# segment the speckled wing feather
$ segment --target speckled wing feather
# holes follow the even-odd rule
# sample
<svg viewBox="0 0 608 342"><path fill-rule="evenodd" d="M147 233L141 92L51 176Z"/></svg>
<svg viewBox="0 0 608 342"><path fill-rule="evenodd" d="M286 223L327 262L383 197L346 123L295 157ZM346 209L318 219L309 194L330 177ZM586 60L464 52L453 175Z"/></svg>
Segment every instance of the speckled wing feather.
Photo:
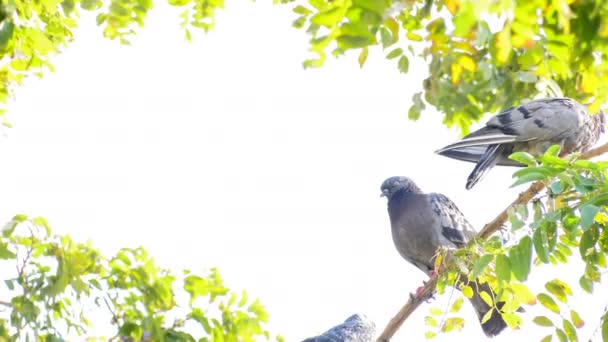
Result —
<svg viewBox="0 0 608 342"><path fill-rule="evenodd" d="M436 193L430 193L428 196L434 213L437 217L441 227L436 229L441 229L441 235L457 247L462 247L476 234L474 229L454 203L448 198L445 195Z"/></svg>

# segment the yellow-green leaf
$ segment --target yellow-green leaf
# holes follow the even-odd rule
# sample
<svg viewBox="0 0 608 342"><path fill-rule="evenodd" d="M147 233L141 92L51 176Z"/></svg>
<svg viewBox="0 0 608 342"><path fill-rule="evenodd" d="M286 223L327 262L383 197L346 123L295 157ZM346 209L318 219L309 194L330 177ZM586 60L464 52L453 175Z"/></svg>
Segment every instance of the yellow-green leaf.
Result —
<svg viewBox="0 0 608 342"><path fill-rule="evenodd" d="M518 300L523 303L530 305L532 305L536 304L536 298L533 293L529 290L527 286L521 283L514 283L509 285L509 287L513 292Z"/></svg>
<svg viewBox="0 0 608 342"><path fill-rule="evenodd" d="M519 329L523 323L522 317L517 314L513 313L503 313L502 316L503 319L511 329Z"/></svg>
<svg viewBox="0 0 608 342"><path fill-rule="evenodd" d="M358 62L361 68L363 67L367 59L369 51L368 52L368 47L363 47L358 57Z"/></svg>
<svg viewBox="0 0 608 342"><path fill-rule="evenodd" d="M482 299L488 306L493 307L494 305L492 297L485 291L481 291L479 294Z"/></svg>
<svg viewBox="0 0 608 342"><path fill-rule="evenodd" d="M566 334L566 335L570 341L578 341L576 330L575 328L569 320L565 319L563 321L563 325L564 331Z"/></svg>
<svg viewBox="0 0 608 342"><path fill-rule="evenodd" d="M533 320L534 323L540 326L542 326L549 327L554 326L553 322L548 318L545 316L536 316Z"/></svg>
<svg viewBox="0 0 608 342"><path fill-rule="evenodd" d="M584 326L585 322L581 319L580 315L575 310L571 310L571 318L572 322L576 328L580 328Z"/></svg>
<svg viewBox="0 0 608 342"><path fill-rule="evenodd" d="M464 287L463 285L462 291L463 295L468 298L472 298L474 293L472 288L470 286L466 285Z"/></svg>
<svg viewBox="0 0 608 342"><path fill-rule="evenodd" d="M450 312L453 313L459 312L461 308L463 303L463 299L462 297L458 297L453 303L450 308Z"/></svg>
<svg viewBox="0 0 608 342"><path fill-rule="evenodd" d="M550 296L544 293L541 293L537 295L537 299L539 300L541 304L553 312L558 313L559 315L560 311L559 307L556 303Z"/></svg>

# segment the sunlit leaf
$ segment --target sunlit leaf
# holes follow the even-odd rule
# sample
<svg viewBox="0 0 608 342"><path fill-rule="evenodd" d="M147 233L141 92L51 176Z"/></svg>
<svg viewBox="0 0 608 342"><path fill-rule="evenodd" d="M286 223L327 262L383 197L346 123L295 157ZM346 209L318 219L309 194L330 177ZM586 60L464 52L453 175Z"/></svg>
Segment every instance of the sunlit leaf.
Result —
<svg viewBox="0 0 608 342"><path fill-rule="evenodd" d="M548 318L544 316L536 316L533 320L533 322L540 326L542 326L549 327L554 326L553 322Z"/></svg>
<svg viewBox="0 0 608 342"><path fill-rule="evenodd" d="M558 306L554 300L548 295L543 293L537 294L537 298L541 304L551 311L559 314L560 310Z"/></svg>

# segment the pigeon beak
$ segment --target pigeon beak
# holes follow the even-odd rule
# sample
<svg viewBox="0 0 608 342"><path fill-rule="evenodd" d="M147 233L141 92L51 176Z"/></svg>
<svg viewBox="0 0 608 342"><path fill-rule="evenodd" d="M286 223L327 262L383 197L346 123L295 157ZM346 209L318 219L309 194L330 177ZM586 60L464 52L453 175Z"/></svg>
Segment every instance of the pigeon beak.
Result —
<svg viewBox="0 0 608 342"><path fill-rule="evenodd" d="M383 190L381 194L380 193L380 198L384 197L388 197L388 190Z"/></svg>

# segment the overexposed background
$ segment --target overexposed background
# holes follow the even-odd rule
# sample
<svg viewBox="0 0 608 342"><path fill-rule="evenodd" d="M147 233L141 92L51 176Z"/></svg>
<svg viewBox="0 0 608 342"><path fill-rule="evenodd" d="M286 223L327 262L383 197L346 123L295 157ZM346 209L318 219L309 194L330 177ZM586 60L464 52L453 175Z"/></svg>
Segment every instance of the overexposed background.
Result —
<svg viewBox="0 0 608 342"><path fill-rule="evenodd" d="M427 191L441 192L450 197L479 229L515 198L520 188L510 190L512 168L497 168L470 192L463 187L473 165L434 155L432 151L458 138L457 130L446 130L440 114L428 110L417 123L406 119L411 96L420 88L426 65L413 61L408 75L399 74L393 61L388 61L374 48L363 70L358 67L355 54L329 60L321 70L302 70L301 63L308 54L306 33L290 28L294 16L287 8L265 3L231 3L217 15L217 28L208 35L197 34L192 44L185 43L176 12L159 2L130 48L105 39L91 16L85 13L74 43L54 60L57 70L18 89L15 101L9 106L9 119L14 126L0 142L4 165L0 182L0 220L7 221L16 213L45 216L56 230L82 240L90 239L108 255L123 246L145 246L163 267L198 270L216 265L231 290L246 289L264 302L271 316L270 329L293 342L321 333L356 312L369 316L380 331L426 276L398 256L392 242L385 201L379 197L381 181L392 175L408 175ZM580 335L582 341L590 338L608 301L608 291L599 289L594 296L581 295L571 302L587 322ZM447 295L420 308L395 337L395 341L424 341L424 318L431 306L446 307ZM580 266L545 268L531 279L532 288L541 291L543 282L557 276L577 282ZM481 341L485 338L468 303L462 313L468 319L464 331L435 339ZM537 340L551 331L527 323L522 332L507 331L495 341Z"/></svg>

